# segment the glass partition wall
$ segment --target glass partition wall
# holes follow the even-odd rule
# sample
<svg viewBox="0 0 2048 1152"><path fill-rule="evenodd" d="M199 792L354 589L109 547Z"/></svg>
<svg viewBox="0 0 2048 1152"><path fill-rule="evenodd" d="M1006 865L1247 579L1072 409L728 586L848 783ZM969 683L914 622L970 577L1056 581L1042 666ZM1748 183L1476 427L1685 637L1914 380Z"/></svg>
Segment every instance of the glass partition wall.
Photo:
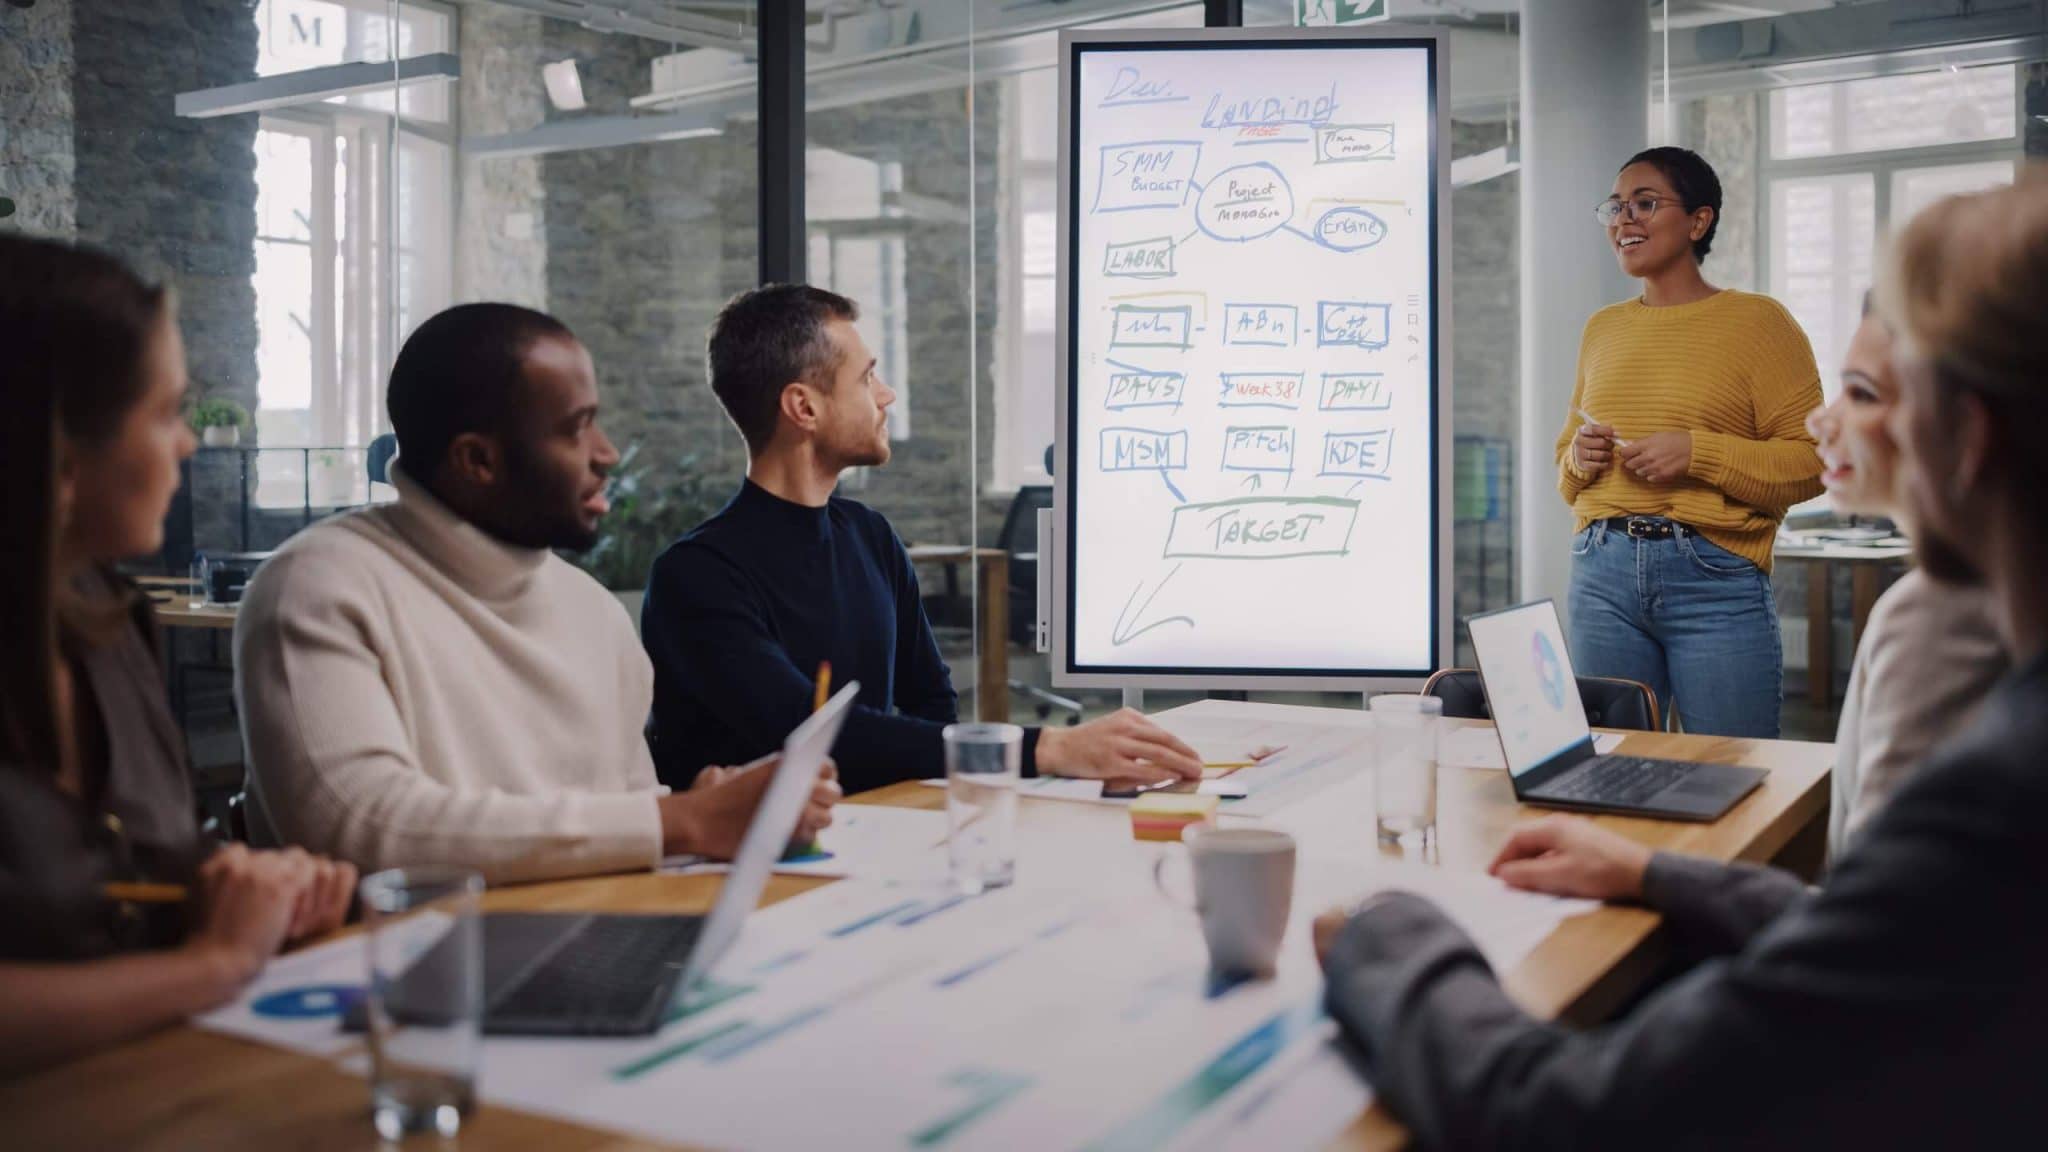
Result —
<svg viewBox="0 0 2048 1152"><path fill-rule="evenodd" d="M631 488L587 566L630 601L657 550L718 506L736 487L746 452L708 390L702 340L720 304L759 279L759 5L753 0L151 0L117 6L43 0L7 16L18 58L59 101L0 90L0 185L15 226L92 240L177 283L197 391L245 410L236 445L202 451L175 514L162 567L182 573L193 551L261 551L331 511L392 497L370 450L389 429L381 395L395 349L424 317L459 300L512 300L557 314L591 347ZM861 330L898 397L888 419L892 460L848 474L843 491L886 513L910 545L966 714L1068 715L1033 644L1037 507L1046 501L1055 373L1057 34L1065 26L1193 26L1234 6L1182 0L1078 0L1053 6L988 0L874 0L805 7L804 235L808 278L858 300ZM1697 148L1721 171L1727 200L1710 272L1719 283L1774 293L1807 329L1829 387L1885 233L1935 196L2010 178L2018 162L2048 150L2048 76L2038 15L1989 10L1934 24L1867 18L1885 2L1782 17L1699 0L1649 0L1649 137ZM1519 80L1523 5L1511 0L1340 6L1244 0L1242 22L1265 28L1354 18L1447 31L1452 62L1455 607L1459 617L1516 600L1516 454L1520 398Z"/></svg>

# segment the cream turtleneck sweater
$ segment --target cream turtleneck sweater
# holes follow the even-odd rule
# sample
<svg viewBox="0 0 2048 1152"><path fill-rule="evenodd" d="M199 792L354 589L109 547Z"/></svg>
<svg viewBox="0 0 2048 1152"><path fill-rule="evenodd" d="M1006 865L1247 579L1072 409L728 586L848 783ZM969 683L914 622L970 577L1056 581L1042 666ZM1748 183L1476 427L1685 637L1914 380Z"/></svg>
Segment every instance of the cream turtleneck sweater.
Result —
<svg viewBox="0 0 2048 1152"><path fill-rule="evenodd" d="M594 580L550 552L510 547L462 520L394 465L399 502L330 519L296 535L262 567L250 585L235 630L236 692L249 759L251 800L283 841L351 861L364 871L400 866L456 866L477 869L494 883L651 867L662 853L656 777L642 731L652 698L652 670L622 605Z"/></svg>

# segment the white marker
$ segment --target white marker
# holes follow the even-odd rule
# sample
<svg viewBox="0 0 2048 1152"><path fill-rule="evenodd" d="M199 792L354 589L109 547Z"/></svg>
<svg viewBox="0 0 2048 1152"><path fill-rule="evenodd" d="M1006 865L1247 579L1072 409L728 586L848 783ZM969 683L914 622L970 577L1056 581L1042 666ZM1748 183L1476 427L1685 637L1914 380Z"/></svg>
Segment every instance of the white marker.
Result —
<svg viewBox="0 0 2048 1152"><path fill-rule="evenodd" d="M1598 419L1581 407L1575 407L1573 411L1589 424L1604 426L1603 422ZM1612 436L1610 441L1617 447L1626 447L1630 442L1617 436Z"/></svg>

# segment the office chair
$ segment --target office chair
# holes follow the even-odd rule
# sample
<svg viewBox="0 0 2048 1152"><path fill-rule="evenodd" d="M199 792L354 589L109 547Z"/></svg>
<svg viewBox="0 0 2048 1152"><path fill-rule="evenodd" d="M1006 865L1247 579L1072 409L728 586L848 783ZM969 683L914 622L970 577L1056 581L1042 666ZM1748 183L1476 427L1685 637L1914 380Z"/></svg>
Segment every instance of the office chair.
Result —
<svg viewBox="0 0 2048 1152"><path fill-rule="evenodd" d="M373 438L368 447L366 457L366 471L369 482L390 484L389 466L397 453L397 439L394 433L386 433Z"/></svg>
<svg viewBox="0 0 2048 1152"><path fill-rule="evenodd" d="M1009 643L1035 648L1037 586L1040 542L1037 531L1037 511L1053 507L1054 491L1051 486L1021 485L1006 514L996 545L1009 554L1008 583L1010 617L1007 628ZM1056 710L1065 716L1068 725L1079 724L1083 709L1081 703L1019 680L1008 680L1008 689L1030 701L1041 719L1048 719ZM1045 460L1049 474L1052 460L1052 448L1048 445Z"/></svg>
<svg viewBox="0 0 2048 1152"><path fill-rule="evenodd" d="M1589 723L1592 727L1636 731L1661 731L1659 707L1653 690L1647 685L1628 679L1580 676L1576 680ZM1451 718L1492 720L1479 672L1473 669L1448 669L1435 672L1424 685L1422 694L1443 700L1444 715Z"/></svg>

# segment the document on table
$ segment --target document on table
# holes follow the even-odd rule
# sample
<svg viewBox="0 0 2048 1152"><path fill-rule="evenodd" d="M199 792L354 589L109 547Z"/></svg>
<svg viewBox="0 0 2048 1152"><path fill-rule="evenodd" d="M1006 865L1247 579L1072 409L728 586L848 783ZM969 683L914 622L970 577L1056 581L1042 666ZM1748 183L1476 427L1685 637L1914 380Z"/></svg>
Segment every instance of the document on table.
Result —
<svg viewBox="0 0 2048 1152"><path fill-rule="evenodd" d="M1218 777L1246 795L1224 800L1224 811L1246 816L1273 813L1350 777L1369 765L1370 716L1364 711L1224 701L1204 701L1152 715L1151 719L1195 748L1207 764L1236 764L1257 761ZM1100 781L1044 776L1021 781L1020 794L1026 797L1124 805L1129 799L1104 799ZM927 781L941 787L944 781Z"/></svg>
<svg viewBox="0 0 2048 1152"><path fill-rule="evenodd" d="M776 873L836 878L853 877L900 881L935 879L944 874L948 826L945 812L866 804L841 804L833 809L833 824L819 833L817 851L789 857L775 864ZM693 856L678 856L664 859L661 871L712 874L729 871L729 865Z"/></svg>
<svg viewBox="0 0 2048 1152"><path fill-rule="evenodd" d="M1439 744L1439 766L1504 770L1507 764L1496 731L1491 727L1460 727L1446 730ZM1614 751L1625 739L1624 733L1594 733L1595 750L1602 755Z"/></svg>

